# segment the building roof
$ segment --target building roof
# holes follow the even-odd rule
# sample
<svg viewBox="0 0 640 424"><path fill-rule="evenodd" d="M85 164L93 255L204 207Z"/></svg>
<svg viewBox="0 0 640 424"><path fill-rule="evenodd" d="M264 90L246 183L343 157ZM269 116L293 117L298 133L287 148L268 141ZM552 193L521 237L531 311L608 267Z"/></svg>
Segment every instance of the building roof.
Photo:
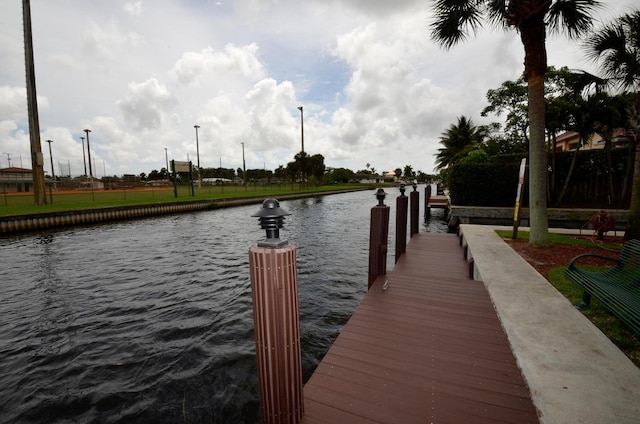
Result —
<svg viewBox="0 0 640 424"><path fill-rule="evenodd" d="M5 173L27 173L31 174L33 170L24 168L16 167L10 167L8 168L0 168L0 172Z"/></svg>

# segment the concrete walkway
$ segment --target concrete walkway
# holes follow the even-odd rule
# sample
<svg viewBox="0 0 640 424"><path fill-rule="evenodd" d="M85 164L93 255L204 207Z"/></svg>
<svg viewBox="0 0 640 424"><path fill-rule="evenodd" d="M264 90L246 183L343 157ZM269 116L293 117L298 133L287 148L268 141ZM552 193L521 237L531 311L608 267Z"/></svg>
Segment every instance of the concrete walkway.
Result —
<svg viewBox="0 0 640 424"><path fill-rule="evenodd" d="M622 352L543 277L495 233L493 227L462 224L460 228L463 244L468 246L468 257L474 260L474 278L483 281L490 295L519 365L528 384L542 423L556 424L565 423L640 423L640 370Z"/></svg>

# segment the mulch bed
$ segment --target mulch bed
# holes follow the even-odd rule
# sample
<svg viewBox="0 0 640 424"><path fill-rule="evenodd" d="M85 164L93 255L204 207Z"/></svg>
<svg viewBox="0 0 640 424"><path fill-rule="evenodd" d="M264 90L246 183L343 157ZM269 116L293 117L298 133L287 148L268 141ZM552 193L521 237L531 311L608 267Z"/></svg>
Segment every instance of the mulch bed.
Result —
<svg viewBox="0 0 640 424"><path fill-rule="evenodd" d="M505 242L508 244L535 268L542 275L548 279L550 269L560 266L567 266L571 259L576 256L585 253L593 253L614 258L618 258L620 254L619 251L611 250L605 247L592 247L569 245L552 243L546 246L538 247L529 246L528 241L519 239L515 240L505 239ZM618 245L622 246L624 242L622 237L605 236L603 240L588 236L576 236L573 238L588 240L597 243L604 243ZM579 261L583 265L611 266L611 262L592 258Z"/></svg>

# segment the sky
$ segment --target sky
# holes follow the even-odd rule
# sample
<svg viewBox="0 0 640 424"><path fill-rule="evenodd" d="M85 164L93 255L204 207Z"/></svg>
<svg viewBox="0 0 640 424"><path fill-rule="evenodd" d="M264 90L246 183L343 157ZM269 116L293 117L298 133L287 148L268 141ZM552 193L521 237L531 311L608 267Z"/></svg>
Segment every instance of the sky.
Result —
<svg viewBox="0 0 640 424"><path fill-rule="evenodd" d="M201 167L242 168L243 143L247 169L274 169L291 161L301 149L301 114L298 107L303 106L304 150L308 155L323 154L326 166L356 170L371 168L379 173L410 165L414 171L433 173L440 135L463 114L479 125L501 120L500 116L480 117L481 110L487 105L486 93L505 81L517 79L523 72L523 48L516 31L487 28L447 51L430 39L431 0L91 0L31 0L34 54L40 133L46 173L51 170L49 150L51 146L56 175L84 175L83 140L87 128L95 176L148 173L165 167L168 160L200 162ZM0 13L0 169L10 165L31 168L25 74L21 0L1 0ZM579 42L573 42L561 35L548 36L548 65L597 72L597 66L586 58ZM632 10L634 0L605 0L596 17L596 26Z"/></svg>

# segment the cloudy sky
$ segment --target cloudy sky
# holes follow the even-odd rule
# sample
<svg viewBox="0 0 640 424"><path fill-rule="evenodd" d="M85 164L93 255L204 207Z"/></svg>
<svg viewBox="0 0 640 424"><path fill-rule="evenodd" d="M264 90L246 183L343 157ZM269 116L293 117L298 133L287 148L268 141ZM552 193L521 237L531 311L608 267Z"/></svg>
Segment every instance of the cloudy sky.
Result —
<svg viewBox="0 0 640 424"><path fill-rule="evenodd" d="M304 141L307 154L323 154L326 166L365 169L367 164L381 172L408 165L431 174L440 134L462 114L471 117L477 125L489 122L479 114L486 105L486 91L516 78L523 72L523 49L516 32L487 29L447 52L430 40L431 0L133 0L31 0L32 25L41 138L47 173L50 169L47 140L51 138L56 173L84 174L82 140L85 128L91 129L90 146L97 176L147 173L165 166L165 159L197 161L195 124L199 125L199 151L201 167L241 168L244 142L247 168L274 168L288 163L301 148L299 105L304 107ZM21 0L1 0L0 11L0 167L19 166L30 168ZM578 45L556 35L548 41L549 65L594 71ZM631 10L634 0L607 0L597 19L604 22Z"/></svg>

